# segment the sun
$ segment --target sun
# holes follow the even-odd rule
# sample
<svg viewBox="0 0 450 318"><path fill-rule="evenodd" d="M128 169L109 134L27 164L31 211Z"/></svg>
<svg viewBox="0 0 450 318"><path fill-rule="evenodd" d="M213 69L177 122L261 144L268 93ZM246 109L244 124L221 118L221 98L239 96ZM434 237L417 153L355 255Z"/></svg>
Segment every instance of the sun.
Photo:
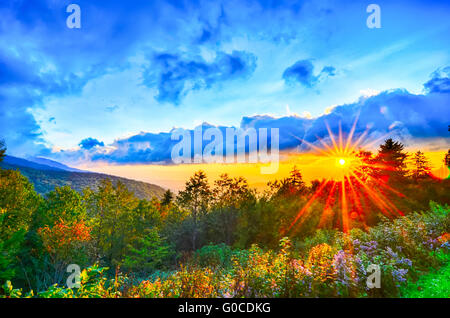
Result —
<svg viewBox="0 0 450 318"><path fill-rule="evenodd" d="M333 219L333 206L340 206L338 213L343 232L348 232L352 225L353 220L361 221L366 227L366 212L364 207L370 204L375 205L380 212L389 218L404 214L386 197L387 191L403 197L400 192L392 188L380 180L372 177L366 172L372 165L365 161L360 151L371 148L371 146L385 138L387 134L371 141L367 136L369 128L354 140L354 136L358 115L345 139L339 122L339 134L335 136L325 121L328 132L329 142L317 137L319 144L312 144L305 140L298 138L302 143L307 145L313 150L325 157L333 158L340 173L340 178L334 179L323 179L314 193L298 213L287 229L289 232L294 226L299 227L307 217L310 212L310 208L314 201L325 198L325 202L320 221L318 226L322 227L329 219ZM386 169L385 167L377 165L376 169Z"/></svg>

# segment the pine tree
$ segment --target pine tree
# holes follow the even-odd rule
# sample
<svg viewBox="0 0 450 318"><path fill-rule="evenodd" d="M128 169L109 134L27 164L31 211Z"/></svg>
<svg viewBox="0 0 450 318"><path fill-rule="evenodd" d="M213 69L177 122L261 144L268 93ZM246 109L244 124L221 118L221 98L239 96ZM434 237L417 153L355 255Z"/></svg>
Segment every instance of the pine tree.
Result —
<svg viewBox="0 0 450 318"><path fill-rule="evenodd" d="M376 168L376 173L379 177L389 179L393 176L396 180L405 176L407 172L406 167L406 161L408 154L404 150L404 146L402 143L395 141L391 138L385 140L384 144L381 144L379 149L378 154L374 161Z"/></svg>
<svg viewBox="0 0 450 318"><path fill-rule="evenodd" d="M449 169L450 167L450 150L449 148L448 152L445 157L444 162L445 160L445 164Z"/></svg>
<svg viewBox="0 0 450 318"><path fill-rule="evenodd" d="M445 154L445 158L444 161L446 166L450 169L450 149L449 149L446 155ZM448 127L448 131L450 132L450 124Z"/></svg>
<svg viewBox="0 0 450 318"><path fill-rule="evenodd" d="M6 148L4 140L0 139L0 162L2 162L5 156L6 150Z"/></svg>
<svg viewBox="0 0 450 318"><path fill-rule="evenodd" d="M169 189L164 193L163 198L161 202L162 205L165 206L169 205L173 200L174 196L171 190Z"/></svg>
<svg viewBox="0 0 450 318"><path fill-rule="evenodd" d="M179 192L177 200L181 206L187 208L190 212L192 223L192 234L191 238L193 251L197 248L197 244L200 227L199 221L200 217L206 214L211 198L211 192L206 175L203 171L200 170L193 175L185 185L185 189Z"/></svg>
<svg viewBox="0 0 450 318"><path fill-rule="evenodd" d="M412 172L412 177L416 180L418 180L424 178L430 174L431 170L431 168L429 162L425 156L424 153L419 150L414 154L413 158L414 168Z"/></svg>

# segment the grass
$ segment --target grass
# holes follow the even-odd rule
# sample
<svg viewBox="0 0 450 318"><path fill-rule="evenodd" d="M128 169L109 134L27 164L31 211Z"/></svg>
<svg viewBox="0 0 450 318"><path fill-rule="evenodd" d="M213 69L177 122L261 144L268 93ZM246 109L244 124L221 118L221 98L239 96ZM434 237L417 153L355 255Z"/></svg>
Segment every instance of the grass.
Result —
<svg viewBox="0 0 450 318"><path fill-rule="evenodd" d="M403 297L408 298L450 298L450 254L443 254L444 265L438 270L431 271L427 274L422 276L414 283L409 283L408 285L402 292Z"/></svg>

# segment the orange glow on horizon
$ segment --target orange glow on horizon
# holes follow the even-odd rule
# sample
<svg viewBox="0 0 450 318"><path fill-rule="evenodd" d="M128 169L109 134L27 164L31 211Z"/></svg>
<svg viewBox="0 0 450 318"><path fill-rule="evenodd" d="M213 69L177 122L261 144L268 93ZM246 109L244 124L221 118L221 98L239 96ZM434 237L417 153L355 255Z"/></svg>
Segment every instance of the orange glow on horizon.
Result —
<svg viewBox="0 0 450 318"><path fill-rule="evenodd" d="M327 178L338 180L342 178L342 172L346 167L350 166L349 158L345 158L346 162L342 167L335 158L329 157L314 153L308 153L283 153L280 163L279 170L276 174L268 175L262 175L260 172L260 164L190 164L170 165L138 164L118 165L103 163L93 163L75 166L76 168L128 178L151 183L177 191L183 188L186 181L190 177L198 170L204 170L210 181L217 179L221 174L226 173L233 177L244 176L248 181L250 186L257 189L259 191L263 191L266 187L267 182L287 177L295 165L302 173L304 180L308 183L314 180L321 180ZM447 151L441 151L425 152L426 157L428 158L432 166L432 171L433 175L441 179L446 179L449 175L449 169L443 165L443 159Z"/></svg>

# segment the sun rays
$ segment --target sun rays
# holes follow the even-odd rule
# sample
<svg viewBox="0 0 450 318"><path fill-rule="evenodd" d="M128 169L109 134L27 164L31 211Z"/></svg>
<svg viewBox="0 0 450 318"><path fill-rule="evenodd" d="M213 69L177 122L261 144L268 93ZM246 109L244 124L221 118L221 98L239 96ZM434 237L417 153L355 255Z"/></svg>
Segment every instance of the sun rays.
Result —
<svg viewBox="0 0 450 318"><path fill-rule="evenodd" d="M386 134L373 140L368 137L368 129L355 138L355 131L358 118L356 117L348 134L343 134L340 122L338 135L334 134L327 123L325 124L328 132L328 138L324 139L317 137L318 143L313 144L305 140L299 139L306 145L320 156L328 157L334 159L336 168L339 172L339 178L324 178L309 199L297 214L286 230L289 231L299 228L312 211L311 206L318 200L325 202L318 226L323 227L330 223L334 227L340 227L344 232L348 232L356 222L366 229L368 206L373 206L386 217L391 218L403 214L387 196L387 193L402 197L401 193L375 177L369 171L376 169L380 171L389 170L389 167L367 159L370 153L365 151L388 136Z"/></svg>

